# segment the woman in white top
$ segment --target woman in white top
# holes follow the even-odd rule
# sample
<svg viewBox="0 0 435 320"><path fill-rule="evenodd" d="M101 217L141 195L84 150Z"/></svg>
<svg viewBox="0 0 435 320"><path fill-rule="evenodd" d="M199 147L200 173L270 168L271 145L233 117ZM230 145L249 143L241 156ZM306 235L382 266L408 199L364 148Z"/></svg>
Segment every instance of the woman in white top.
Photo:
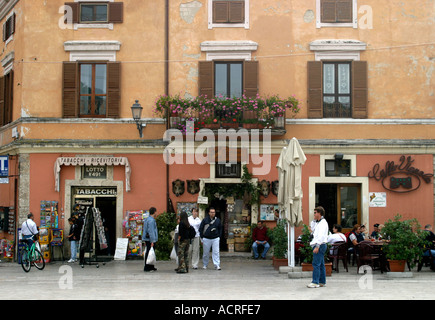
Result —
<svg viewBox="0 0 435 320"><path fill-rule="evenodd" d="M342 233L341 232L342 228L341 225L335 224L334 223L333 230L333 234L330 234L328 237L328 243L331 244L338 242L346 242L346 236Z"/></svg>

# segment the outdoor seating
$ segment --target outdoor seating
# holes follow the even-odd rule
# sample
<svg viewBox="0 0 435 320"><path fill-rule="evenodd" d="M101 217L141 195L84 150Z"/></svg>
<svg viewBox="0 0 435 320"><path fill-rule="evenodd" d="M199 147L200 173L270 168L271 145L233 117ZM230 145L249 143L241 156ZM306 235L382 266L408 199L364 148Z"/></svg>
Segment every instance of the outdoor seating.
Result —
<svg viewBox="0 0 435 320"><path fill-rule="evenodd" d="M423 266L430 266L431 270L434 271L435 271L435 256L433 256L431 250L427 250L428 254L429 255L423 255L418 262L418 266L417 271L420 272Z"/></svg>
<svg viewBox="0 0 435 320"><path fill-rule="evenodd" d="M357 273L359 273L359 268L363 265L369 265L373 269L371 270L380 269L381 273L383 273L383 268L381 259L381 255L379 253L375 252L374 246L368 243L362 242L358 244L357 252L358 250L357 259Z"/></svg>
<svg viewBox="0 0 435 320"><path fill-rule="evenodd" d="M343 261L343 265L347 272L348 272L347 259L347 246L346 242L337 242L333 244L332 245L332 246L329 253L329 257L332 261L332 269L337 271L337 274L339 271L339 261L341 260Z"/></svg>

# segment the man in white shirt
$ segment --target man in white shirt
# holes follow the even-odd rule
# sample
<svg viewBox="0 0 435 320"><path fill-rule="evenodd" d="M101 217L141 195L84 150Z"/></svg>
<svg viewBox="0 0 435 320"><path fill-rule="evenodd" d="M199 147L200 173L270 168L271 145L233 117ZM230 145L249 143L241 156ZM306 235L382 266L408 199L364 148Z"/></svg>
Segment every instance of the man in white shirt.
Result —
<svg viewBox="0 0 435 320"><path fill-rule="evenodd" d="M189 248L189 255L192 257L188 260L192 261L192 268L194 269L198 269L199 256L200 250L200 238L199 227L201 223L201 219L197 216L199 215L198 209L194 208L192 211L192 215L188 217L189 224L194 227L194 228L196 232L195 238L191 239L191 244Z"/></svg>
<svg viewBox="0 0 435 320"><path fill-rule="evenodd" d="M39 233L35 222L34 221L34 217L33 213L29 213L27 217L28 218L22 225L21 230L22 238L28 242L29 248L33 243L33 242L37 240L37 236Z"/></svg>
<svg viewBox="0 0 435 320"><path fill-rule="evenodd" d="M326 274L324 256L327 249L327 242L328 238L329 228L328 224L324 217L325 212L324 208L319 206L315 208L314 215L315 223L312 224L313 239L310 243L310 245L313 249L313 260L312 264L313 268L313 273L312 282L307 286L310 288L315 288L322 287L326 285Z"/></svg>

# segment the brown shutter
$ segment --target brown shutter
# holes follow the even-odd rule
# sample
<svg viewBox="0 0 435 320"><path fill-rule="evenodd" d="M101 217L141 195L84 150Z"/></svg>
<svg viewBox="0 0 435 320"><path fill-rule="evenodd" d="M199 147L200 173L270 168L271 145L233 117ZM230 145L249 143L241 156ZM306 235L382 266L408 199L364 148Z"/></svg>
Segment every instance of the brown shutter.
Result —
<svg viewBox="0 0 435 320"><path fill-rule="evenodd" d="M2 126L6 124L5 117L5 77L0 77L0 126Z"/></svg>
<svg viewBox="0 0 435 320"><path fill-rule="evenodd" d="M122 23L123 21L123 2L112 2L114 3L109 3L109 23Z"/></svg>
<svg viewBox="0 0 435 320"><path fill-rule="evenodd" d="M212 61L200 61L199 64L199 78L198 83L199 81L198 95L203 95L209 97L207 98L212 98L214 95L214 73L213 71L214 65Z"/></svg>
<svg viewBox="0 0 435 320"><path fill-rule="evenodd" d="M13 118L13 91L14 85L13 87L14 79L14 70L10 70L10 71L4 78L4 106L5 110L4 117L5 124L8 123L12 122Z"/></svg>
<svg viewBox="0 0 435 320"><path fill-rule="evenodd" d="M63 94L62 98L63 116L65 118L74 118L78 117L78 111L79 89L79 71L77 62L63 62Z"/></svg>
<svg viewBox="0 0 435 320"><path fill-rule="evenodd" d="M352 0L338 0L336 6L336 16L337 22L347 23L348 22L352 22Z"/></svg>
<svg viewBox="0 0 435 320"><path fill-rule="evenodd" d="M368 72L367 61L353 61L352 64L352 114L353 118L368 118Z"/></svg>
<svg viewBox="0 0 435 320"><path fill-rule="evenodd" d="M77 2L67 2L63 5L68 6L70 6L72 9L72 19L73 19L72 23L79 23L80 8L80 4Z"/></svg>
<svg viewBox="0 0 435 320"><path fill-rule="evenodd" d="M213 4L213 23L227 23L229 20L229 5L228 1L214 1Z"/></svg>
<svg viewBox="0 0 435 320"><path fill-rule="evenodd" d="M243 69L243 80L244 94L249 98L255 98L258 92L258 61L244 61Z"/></svg>
<svg viewBox="0 0 435 320"><path fill-rule="evenodd" d="M10 18L9 17L10 29L9 28L10 32L11 35L15 33L15 25L16 17L14 12Z"/></svg>
<svg viewBox="0 0 435 320"><path fill-rule="evenodd" d="M112 118L119 118L120 115L121 97L121 64L120 62L107 62L107 75L108 91L107 117Z"/></svg>
<svg viewBox="0 0 435 320"><path fill-rule="evenodd" d="M321 61L308 61L308 118L323 118L323 109L322 86L322 65L323 65Z"/></svg>
<svg viewBox="0 0 435 320"><path fill-rule="evenodd" d="M326 23L335 23L336 21L336 0L321 0L321 22Z"/></svg>
<svg viewBox="0 0 435 320"><path fill-rule="evenodd" d="M229 21L227 22L234 23L244 23L245 20L244 15L245 10L244 8L245 2L243 1L232 1L234 2L229 2Z"/></svg>

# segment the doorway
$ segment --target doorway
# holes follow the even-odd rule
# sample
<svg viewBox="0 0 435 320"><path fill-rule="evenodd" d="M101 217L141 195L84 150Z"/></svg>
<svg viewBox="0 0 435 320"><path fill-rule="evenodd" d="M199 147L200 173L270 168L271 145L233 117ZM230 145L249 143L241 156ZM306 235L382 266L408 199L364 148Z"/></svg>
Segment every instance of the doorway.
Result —
<svg viewBox="0 0 435 320"><path fill-rule="evenodd" d="M95 207L100 209L101 214L102 218L108 247L107 249L101 250L101 252L96 252L100 255L109 254L113 256L115 251L116 243L116 197L97 197L96 200Z"/></svg>
<svg viewBox="0 0 435 320"><path fill-rule="evenodd" d="M227 220L228 220L227 205L227 201L224 199L212 199L210 208L211 207L215 208L216 213L216 217L220 219L222 226L223 230L222 231L222 235L220 238L220 251L226 251L228 250L227 243L226 239L228 238L228 230L226 230L225 226L228 225Z"/></svg>
<svg viewBox="0 0 435 320"><path fill-rule="evenodd" d="M334 224L340 224L342 227L342 232L345 233L351 230L356 223L361 224L361 184L342 184L320 183L316 183L315 192L316 197L315 206L322 206L325 210L325 218L328 222L331 231Z"/></svg>

